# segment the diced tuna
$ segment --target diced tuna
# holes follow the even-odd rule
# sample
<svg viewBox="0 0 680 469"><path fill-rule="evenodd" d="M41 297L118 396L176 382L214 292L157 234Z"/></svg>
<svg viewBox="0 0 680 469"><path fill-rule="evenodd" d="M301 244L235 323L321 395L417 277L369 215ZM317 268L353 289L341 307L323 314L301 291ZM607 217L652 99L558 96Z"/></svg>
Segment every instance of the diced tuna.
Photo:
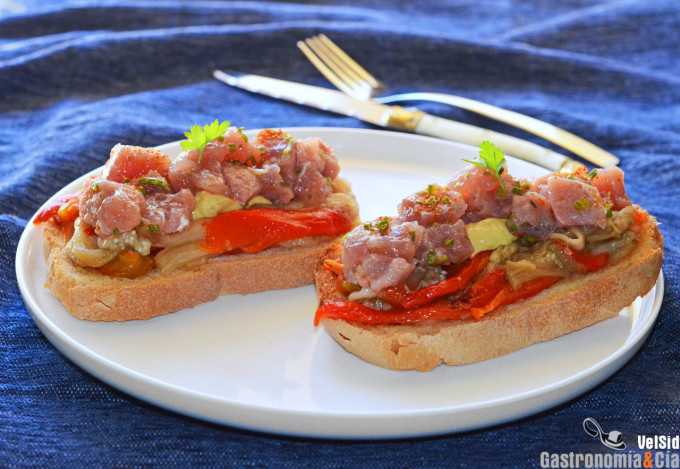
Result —
<svg viewBox="0 0 680 469"><path fill-rule="evenodd" d="M463 218L467 222L474 222L489 218L509 218L512 208L511 204L512 200L512 195L506 195L502 196L495 192L482 191L473 189L470 194L467 200L468 208Z"/></svg>
<svg viewBox="0 0 680 469"><path fill-rule="evenodd" d="M251 199L260 193L263 187L263 184L254 171L254 170L246 166L234 164L234 163L227 162L222 165L222 173L227 186L227 195L235 200L243 206Z"/></svg>
<svg viewBox="0 0 680 469"><path fill-rule="evenodd" d="M414 222L403 223L398 221L392 221L388 226L375 223L360 226L349 232L344 241L343 258L344 271L348 281L376 291L403 282L413 271L417 262L415 258L418 234L423 228Z"/></svg>
<svg viewBox="0 0 680 469"><path fill-rule="evenodd" d="M212 161L223 163L228 161L235 162L250 166L257 166L262 158L263 152L255 145L237 128L230 127L222 137L213 140L206 145L200 158L200 162L201 166ZM199 150L191 150L190 154L190 158L197 162L200 154Z"/></svg>
<svg viewBox="0 0 680 469"><path fill-rule="evenodd" d="M205 191L213 194L224 195L229 191L222 172L222 165L216 161L209 161L204 163L202 162L200 166L192 171L189 175L189 179L188 189L195 193L201 191ZM230 163L225 163L230 165Z"/></svg>
<svg viewBox="0 0 680 469"><path fill-rule="evenodd" d="M184 188L189 188L191 183L190 181L192 173L198 170L198 164L185 152L180 155L171 165L168 172L168 180L173 191L174 192L178 191Z"/></svg>
<svg viewBox="0 0 680 469"><path fill-rule="evenodd" d="M606 219L606 212L604 201L596 188L580 181L558 176L551 176L547 182L548 198L556 220L559 227L571 227L576 226L605 228L607 224Z"/></svg>
<svg viewBox="0 0 680 469"><path fill-rule="evenodd" d="M145 204L144 197L133 185L104 180L94 180L81 191L79 204L80 210L80 215L86 223L95 229L96 234L104 237L132 230L138 226L141 220L141 214Z"/></svg>
<svg viewBox="0 0 680 469"><path fill-rule="evenodd" d="M171 162L168 156L159 150L128 145L117 144L112 148L109 159L105 165L102 175L103 179L115 182L122 183L126 178L131 180L144 176L154 169L156 171L164 177L167 177Z"/></svg>
<svg viewBox="0 0 680 469"><path fill-rule="evenodd" d="M428 265L447 265L453 263L460 263L468 259L474 249L467 236L464 222L461 220L453 224L439 224L424 228L418 241L418 245L417 256L419 265L423 266Z"/></svg>
<svg viewBox="0 0 680 469"><path fill-rule="evenodd" d="M279 161L280 173L285 183L291 186L296 199L307 205L317 205L327 197L332 191L332 182L337 175L338 171L337 159L332 150L317 138L299 140L294 142L289 152L283 155Z"/></svg>
<svg viewBox="0 0 680 469"><path fill-rule="evenodd" d="M234 162L251 167L256 166L262 158L262 153L258 147L246 139L245 135L234 128L230 128L223 137L213 140L206 145L202 153L197 149L190 150L179 155L175 162L169 167L168 178L174 191L184 188L188 188L195 192L201 190L216 194L224 194L228 193L222 172L222 166L228 165L233 166Z"/></svg>
<svg viewBox="0 0 680 469"><path fill-rule="evenodd" d="M165 193L158 193L146 199L146 204L142 215L147 231L161 235L166 235L182 231L188 227L192 220L192 212L195 207L195 199L192 193L188 189L184 189L175 194Z"/></svg>
<svg viewBox="0 0 680 469"><path fill-rule="evenodd" d="M529 185L532 192L535 192L547 197L547 190L548 179L554 176L553 174L548 174L529 180L522 180L521 182L525 183Z"/></svg>
<svg viewBox="0 0 680 469"><path fill-rule="evenodd" d="M555 222L549 200L545 197L536 192L529 191L521 195L513 195L512 202L512 223L517 229L513 234L520 236L530 236L534 238L545 238L554 230Z"/></svg>
<svg viewBox="0 0 680 469"><path fill-rule="evenodd" d="M416 221L423 226L429 226L435 223L453 223L459 220L461 216L466 212L467 205L463 199L462 195L454 191L448 191L437 185L431 184L427 190L418 192L409 196L402 201L398 208L399 216L405 221Z"/></svg>
<svg viewBox="0 0 680 469"><path fill-rule="evenodd" d="M332 193L332 183L339 171L337 159L331 148L317 138L294 141L283 132L262 131L252 143L238 129L229 129L222 138L214 140L205 147L199 164L199 150L192 150L181 154L169 169L168 179L174 192L187 187L194 192L203 190L211 193L228 195L243 204L255 196L260 194L276 204L285 204L295 198L307 207L321 204L326 197Z"/></svg>
<svg viewBox="0 0 680 469"><path fill-rule="evenodd" d="M274 159L278 160L282 155L283 152L288 146L293 138L281 130L266 129L259 132L256 136L254 144L261 146L264 150L263 161Z"/></svg>
<svg viewBox="0 0 680 469"><path fill-rule="evenodd" d="M304 162L300 168L300 172L294 187L293 191L296 197L306 205L319 205L326 197L332 193L332 180L323 176L314 166L313 162Z"/></svg>
<svg viewBox="0 0 680 469"><path fill-rule="evenodd" d="M285 183L280 172L280 167L276 164L265 164L263 168L254 170L260 183L262 186L260 194L274 204L279 205L286 204L293 200L294 196L292 188Z"/></svg>
<svg viewBox="0 0 680 469"><path fill-rule="evenodd" d="M619 210L627 206L632 205L626 193L624 183L624 173L619 167L613 166L609 167L597 170L597 174L592 181L592 185L597 188L602 197L611 201L613 210Z"/></svg>
<svg viewBox="0 0 680 469"><path fill-rule="evenodd" d="M372 253L367 255L364 259L353 271L352 279L347 280L358 284L375 292L397 285L406 281L415 268L415 265L402 258L398 258L376 253Z"/></svg>
<svg viewBox="0 0 680 469"><path fill-rule="evenodd" d="M505 170L500 177L506 189L504 194L496 177L488 171L473 165L469 165L464 169L456 173L447 185L449 189L460 193L467 204L467 209L463 219L467 222L473 222L488 218L508 218L511 212L513 177Z"/></svg>

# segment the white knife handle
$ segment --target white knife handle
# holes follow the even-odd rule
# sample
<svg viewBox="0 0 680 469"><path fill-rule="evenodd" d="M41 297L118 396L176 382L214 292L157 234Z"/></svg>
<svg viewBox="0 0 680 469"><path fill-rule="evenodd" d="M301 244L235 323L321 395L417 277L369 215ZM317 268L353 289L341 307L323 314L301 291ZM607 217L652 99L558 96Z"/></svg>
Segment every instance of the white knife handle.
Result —
<svg viewBox="0 0 680 469"><path fill-rule="evenodd" d="M414 131L419 134L431 136L468 144L474 146L478 146L484 141L488 141L503 149L504 153L554 171L566 170L572 171L581 164L565 156L540 146L521 139L482 128L437 117L425 113L422 118L415 127Z"/></svg>
<svg viewBox="0 0 680 469"><path fill-rule="evenodd" d="M442 103L468 110L508 124L539 136L556 144L568 150L601 167L619 164L619 159L615 156L599 147L569 132L537 119L512 111L463 97L438 93L429 93L415 92L390 96L377 99L378 102L389 103L418 100L430 101Z"/></svg>

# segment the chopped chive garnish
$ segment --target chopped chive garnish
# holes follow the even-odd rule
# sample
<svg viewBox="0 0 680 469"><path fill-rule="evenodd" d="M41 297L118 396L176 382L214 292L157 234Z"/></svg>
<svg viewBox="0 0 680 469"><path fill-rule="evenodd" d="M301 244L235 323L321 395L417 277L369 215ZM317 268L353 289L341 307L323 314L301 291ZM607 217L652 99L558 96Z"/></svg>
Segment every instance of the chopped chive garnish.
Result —
<svg viewBox="0 0 680 469"><path fill-rule="evenodd" d="M248 142L248 138L243 132L244 128L242 127L241 127L237 129L238 132L241 136L245 142Z"/></svg>
<svg viewBox="0 0 680 469"><path fill-rule="evenodd" d="M590 207L590 202L584 197L581 198L572 205L580 212L582 212L586 210Z"/></svg>
<svg viewBox="0 0 680 469"><path fill-rule="evenodd" d="M151 185L162 189L167 191L171 191L167 183L164 179L160 178L147 177L143 177L137 180L139 184Z"/></svg>
<svg viewBox="0 0 680 469"><path fill-rule="evenodd" d="M379 231L384 232L389 228L390 221L389 217L385 216L377 222L375 226Z"/></svg>
<svg viewBox="0 0 680 469"><path fill-rule="evenodd" d="M436 265L436 253L433 251L431 251L427 253L427 255L426 260L428 265L432 266Z"/></svg>

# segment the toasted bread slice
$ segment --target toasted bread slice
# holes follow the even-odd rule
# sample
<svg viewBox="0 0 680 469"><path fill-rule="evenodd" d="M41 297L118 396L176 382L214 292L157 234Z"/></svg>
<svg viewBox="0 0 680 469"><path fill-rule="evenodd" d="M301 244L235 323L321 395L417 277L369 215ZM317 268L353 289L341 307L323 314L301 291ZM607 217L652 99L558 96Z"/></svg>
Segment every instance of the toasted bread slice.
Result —
<svg viewBox="0 0 680 469"><path fill-rule="evenodd" d="M302 246L290 247L273 247L255 254L223 255L195 268L178 270L164 276L155 270L143 277L132 279L110 277L92 268L81 267L72 262L63 250L67 240L61 227L53 222L44 223L44 251L47 261L48 278L46 285L72 315L80 319L95 321L123 321L149 318L191 307L214 300L219 296L238 293L245 294L271 290L292 288L313 283L314 265L320 256L333 242L334 238L323 236L308 238Z"/></svg>
<svg viewBox="0 0 680 469"><path fill-rule="evenodd" d="M369 362L388 369L428 371L441 364L458 365L473 363L504 355L535 343L553 339L616 316L638 297L647 294L658 279L663 257L663 240L654 218L638 208L642 214L637 243L632 252L617 263L586 274L573 276L560 281L533 297L499 308L477 321L472 319L443 321L409 325L367 325L335 319L322 319L321 324L344 349ZM323 259L333 259L340 256L342 245L336 242L324 255L315 270L317 292L321 303L346 300L336 287L335 275L323 267Z"/></svg>

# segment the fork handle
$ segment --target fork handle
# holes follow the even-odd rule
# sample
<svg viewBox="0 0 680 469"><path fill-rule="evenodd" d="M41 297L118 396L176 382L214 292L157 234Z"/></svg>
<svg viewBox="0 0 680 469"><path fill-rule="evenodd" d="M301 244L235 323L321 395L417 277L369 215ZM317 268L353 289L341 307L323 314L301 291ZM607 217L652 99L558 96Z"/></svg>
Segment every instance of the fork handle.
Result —
<svg viewBox="0 0 680 469"><path fill-rule="evenodd" d="M617 157L597 146L569 132L542 121L519 113L463 97L439 93L429 93L415 92L389 96L376 99L382 103L391 103L409 101L429 101L442 103L461 108L508 124L534 134L554 143L599 166L617 165L620 161Z"/></svg>
<svg viewBox="0 0 680 469"><path fill-rule="evenodd" d="M528 161L542 167L555 171L565 170L573 172L581 164L565 156L540 146L515 137L470 125L422 113L418 122L413 130L418 134L441 138L471 145L477 147L484 141L490 141L503 149L506 154Z"/></svg>

